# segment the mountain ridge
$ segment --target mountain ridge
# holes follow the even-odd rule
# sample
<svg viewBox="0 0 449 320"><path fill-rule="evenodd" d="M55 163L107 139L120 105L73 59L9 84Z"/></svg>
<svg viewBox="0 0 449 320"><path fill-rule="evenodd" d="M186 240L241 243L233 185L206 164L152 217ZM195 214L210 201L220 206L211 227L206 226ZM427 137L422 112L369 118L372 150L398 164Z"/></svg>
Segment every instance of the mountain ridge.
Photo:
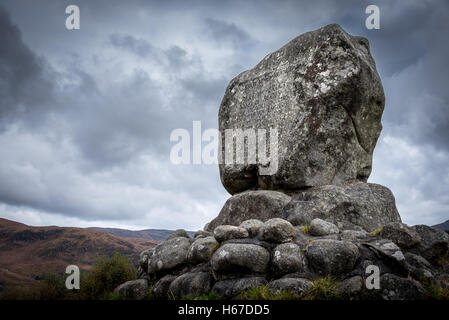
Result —
<svg viewBox="0 0 449 320"><path fill-rule="evenodd" d="M111 256L117 252L129 258L137 266L140 252L155 246L160 242L141 238L120 237L103 232L86 228L47 226L34 227L0 217L0 288L9 285L30 285L41 279L45 273L50 272L64 273L66 266L73 264L78 266L82 270L89 270L101 256Z"/></svg>

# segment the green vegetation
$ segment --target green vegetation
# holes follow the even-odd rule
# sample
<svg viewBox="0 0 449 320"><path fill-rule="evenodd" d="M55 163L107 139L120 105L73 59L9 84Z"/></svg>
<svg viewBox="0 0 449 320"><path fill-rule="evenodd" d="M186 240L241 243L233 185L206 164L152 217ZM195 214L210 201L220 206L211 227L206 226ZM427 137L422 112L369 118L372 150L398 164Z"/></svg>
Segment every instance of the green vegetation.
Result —
<svg viewBox="0 0 449 320"><path fill-rule="evenodd" d="M89 300L103 299L114 290L114 288L123 283L130 280L134 280L136 277L136 271L132 264L130 263L128 258L122 255L115 253L111 258L105 257L101 257L92 270L88 273L86 277L81 278L80 293L81 298Z"/></svg>
<svg viewBox="0 0 449 320"><path fill-rule="evenodd" d="M190 296L192 295L186 295L181 297L181 300L223 300L224 298L218 295L211 291L207 294L197 295ZM175 297L171 296L170 299L175 299Z"/></svg>
<svg viewBox="0 0 449 320"><path fill-rule="evenodd" d="M305 234L309 234L310 226L310 224L307 224L301 227L299 227L299 230Z"/></svg>
<svg viewBox="0 0 449 320"><path fill-rule="evenodd" d="M442 300L449 301L449 289L443 288L438 286L433 283L429 282L423 284L427 294L427 297L432 300Z"/></svg>
<svg viewBox="0 0 449 320"><path fill-rule="evenodd" d="M313 286L308 290L304 294L302 298L305 300L341 300L343 297L338 294L337 289L339 283L329 276L313 280Z"/></svg>
<svg viewBox="0 0 449 320"><path fill-rule="evenodd" d="M4 289L0 294L0 300L85 300L112 299L120 299L112 294L113 289L124 282L135 279L136 272L133 265L130 262L128 258L122 255L116 253L111 257L101 257L89 272L81 272L80 279L80 290L68 290L65 285L66 274L47 273L41 283L27 288L17 287L12 287Z"/></svg>
<svg viewBox="0 0 449 320"><path fill-rule="evenodd" d="M382 230L382 227L379 228L371 232L370 235L375 236L379 235Z"/></svg>
<svg viewBox="0 0 449 320"><path fill-rule="evenodd" d="M279 293L274 293L270 290L269 290L267 286L262 286L260 287L252 288L245 291L237 295L235 299L242 300L298 300L299 296L289 291L283 291Z"/></svg>

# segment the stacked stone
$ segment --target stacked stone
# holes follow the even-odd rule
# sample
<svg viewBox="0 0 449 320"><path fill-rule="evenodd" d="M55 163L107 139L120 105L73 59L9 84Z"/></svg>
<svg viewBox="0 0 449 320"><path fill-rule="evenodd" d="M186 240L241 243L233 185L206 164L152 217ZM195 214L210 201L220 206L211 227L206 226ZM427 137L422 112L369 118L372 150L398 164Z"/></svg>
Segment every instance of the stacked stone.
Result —
<svg viewBox="0 0 449 320"><path fill-rule="evenodd" d="M264 222L254 219L243 221L239 226L223 225L216 227L213 233L199 230L192 239L184 232L179 231L170 238L154 248L142 252L139 270L139 280L128 282L116 289L117 294L142 299L149 283L152 283L151 294L158 299L166 299L172 297L193 296L212 293L227 298L231 298L248 289L265 286L274 293L289 291L299 298L313 286L313 280L331 275L339 284L337 290L342 297L356 296L360 291L365 290L365 280L371 274L366 272L368 266L373 265L380 269L380 296L386 299L424 299L428 296L424 284L431 284L448 289L449 271L447 260L449 253L449 236L444 232L422 225L411 227L397 222L388 224L376 235L354 230L341 230L334 224L317 218L312 221L308 228L294 226L289 222L280 218L273 218Z"/></svg>
<svg viewBox="0 0 449 320"><path fill-rule="evenodd" d="M372 166L372 155L382 127L381 121L385 100L382 84L365 38L350 35L337 25L330 25L299 36L277 51L270 54L252 69L241 73L229 83L219 110L219 130L224 133L227 129L245 131L249 129L278 130L278 148L270 149L270 156L276 153L276 171L269 175L264 175L266 167L275 163L221 163L219 167L222 184L232 196L226 203L218 215L191 239L184 231L178 231L158 246L142 253L139 274L144 281L129 283L116 292L142 292L145 281L151 281L153 294L156 298L213 293L230 298L245 289L265 285L274 292L288 290L300 296L312 287L314 279L330 276L340 282L339 291L345 297L354 294L365 288L366 268L372 264L380 269L380 292L384 299L422 299L426 297L424 283L447 287L449 267L449 235L426 226L409 227L401 222L393 194L387 187L367 182ZM230 141L221 141L219 150L224 152Z"/></svg>

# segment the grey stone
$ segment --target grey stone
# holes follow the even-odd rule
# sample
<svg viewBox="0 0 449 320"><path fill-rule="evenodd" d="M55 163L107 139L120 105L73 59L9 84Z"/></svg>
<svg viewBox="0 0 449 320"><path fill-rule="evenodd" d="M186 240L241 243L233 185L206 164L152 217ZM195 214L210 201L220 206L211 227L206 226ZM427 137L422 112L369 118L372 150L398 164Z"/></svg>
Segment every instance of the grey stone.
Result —
<svg viewBox="0 0 449 320"><path fill-rule="evenodd" d="M190 237L187 232L183 229L178 229L174 231L166 240L170 240L178 237L182 237L190 239Z"/></svg>
<svg viewBox="0 0 449 320"><path fill-rule="evenodd" d="M251 244L255 245L260 246L270 251L277 245L269 242L263 241L262 241L256 238L246 238L244 239L232 239L224 242L220 244L222 245L227 244Z"/></svg>
<svg viewBox="0 0 449 320"><path fill-rule="evenodd" d="M285 205L290 202L291 197L281 192L261 190L255 191L247 191L234 195L226 201L218 216L209 223L205 228L206 231L213 231L218 225L232 225L236 226L240 225L243 221L251 219L257 219L264 222L272 218L279 217Z"/></svg>
<svg viewBox="0 0 449 320"><path fill-rule="evenodd" d="M148 287L148 283L147 280L143 279L137 279L139 280L134 280L128 281L120 285L116 288L113 291L114 294L129 300L143 300L147 292Z"/></svg>
<svg viewBox="0 0 449 320"><path fill-rule="evenodd" d="M347 230L345 230L340 233L342 241L343 240L348 240L353 241L362 240L368 237L370 235L365 231Z"/></svg>
<svg viewBox="0 0 449 320"><path fill-rule="evenodd" d="M219 274L258 274L266 272L270 258L270 253L264 248L260 246L252 244L235 244L227 243L218 248L213 255L211 261L211 265L214 273Z"/></svg>
<svg viewBox="0 0 449 320"><path fill-rule="evenodd" d="M278 170L273 175L263 175L262 169L266 168L266 163L220 164L221 180L226 190L232 194L253 188L290 190L319 185L336 184L355 179L366 181L371 172L372 154L382 127L381 118L385 101L383 89L380 78L377 73L375 63L370 54L367 39L349 35L340 26L333 24L299 36L277 51L268 55L252 69L241 73L230 82L227 88L219 110L219 130L256 128L261 129L277 128L278 132Z"/></svg>
<svg viewBox="0 0 449 320"><path fill-rule="evenodd" d="M206 237L213 236L213 233L211 232L200 230L198 230L194 235L194 239L204 238Z"/></svg>
<svg viewBox="0 0 449 320"><path fill-rule="evenodd" d="M260 287L266 285L267 281L264 277L244 277L246 278L230 279L220 280L215 283L211 291L218 295L223 297L230 298L234 297L238 294L249 289Z"/></svg>
<svg viewBox="0 0 449 320"><path fill-rule="evenodd" d="M356 261L359 256L359 251L356 245L352 244L351 242L325 239L312 241L307 247L305 253L309 266L316 272L321 275L339 275L351 271L354 267Z"/></svg>
<svg viewBox="0 0 449 320"><path fill-rule="evenodd" d="M368 242L364 242L363 244L369 247L374 250L383 257L396 262L401 263L401 264L405 262L405 257L401 250L396 244L391 241L387 239L378 239Z"/></svg>
<svg viewBox="0 0 449 320"><path fill-rule="evenodd" d="M189 249L188 258L191 263L196 264L209 261L213 253L218 247L218 243L214 237L210 236L203 238L199 238L193 242Z"/></svg>
<svg viewBox="0 0 449 320"><path fill-rule="evenodd" d="M246 238L250 237L248 231L244 228L234 226L230 225L220 225L215 228L213 233L215 238L218 242L223 242L232 239L238 239Z"/></svg>
<svg viewBox="0 0 449 320"><path fill-rule="evenodd" d="M256 219L250 219L242 222L239 226L239 227L244 228L248 230L250 236L253 237L257 236L258 233L263 224L264 223L260 220Z"/></svg>
<svg viewBox="0 0 449 320"><path fill-rule="evenodd" d="M383 299L388 300L422 300L426 298L424 288L413 280L397 276L393 274L388 273L380 276L380 287L382 291L382 295Z"/></svg>
<svg viewBox="0 0 449 320"><path fill-rule="evenodd" d="M168 299L170 296L173 297L169 290L170 284L178 277L175 275L166 275L160 279L153 285L152 290L152 294L154 298L159 299Z"/></svg>
<svg viewBox="0 0 449 320"><path fill-rule="evenodd" d="M181 267L188 262L188 254L190 246L190 239L183 237L175 237L177 238L170 239L163 242L154 248L153 254L148 258L148 273L151 274L155 273L160 274L167 273L173 269Z"/></svg>
<svg viewBox="0 0 449 320"><path fill-rule="evenodd" d="M337 291L340 295L345 296L351 296L361 291L362 290L362 286L363 280L361 276L356 276L346 279L337 287Z"/></svg>
<svg viewBox="0 0 449 320"><path fill-rule="evenodd" d="M154 248L150 248L146 250L145 250L140 253L139 260L139 265L142 269L143 271L147 272L148 262L149 257L153 255L154 251Z"/></svg>
<svg viewBox="0 0 449 320"><path fill-rule="evenodd" d="M449 236L446 232L438 230L428 226L424 225L417 225L412 227L416 232L420 235L421 239L420 243L413 247L408 250L411 252L420 255L429 261L433 263L437 263L442 260L449 260Z"/></svg>
<svg viewBox="0 0 449 320"><path fill-rule="evenodd" d="M432 271L432 267L430 263L424 258L418 255L408 252L405 255L406 263L406 267L410 275L415 279L422 281L434 282L434 275Z"/></svg>
<svg viewBox="0 0 449 320"><path fill-rule="evenodd" d="M278 276L281 276L290 273L300 272L304 272L305 265L304 258L304 254L300 250L299 246L293 243L284 243L277 246L273 251L271 263L273 272Z"/></svg>
<svg viewBox="0 0 449 320"><path fill-rule="evenodd" d="M381 238L389 239L399 246L400 248L405 249L409 248L417 244L421 241L421 237L416 231L404 224L399 222L393 222L384 226L379 234Z"/></svg>
<svg viewBox="0 0 449 320"><path fill-rule="evenodd" d="M306 234L301 231L297 229L296 230L295 238L293 239L293 243L297 244L301 250L305 250L305 249L310 242L311 242L312 238L310 235Z"/></svg>
<svg viewBox="0 0 449 320"><path fill-rule="evenodd" d="M286 219L294 225L305 225L310 223L313 219L318 218L334 223L341 230L363 230L371 232L391 222L401 222L400 217L396 208L394 196L390 190L383 186L370 183L354 182L338 186L334 185L329 185L312 188L296 193L292 198L291 202L285 206L281 217Z"/></svg>
<svg viewBox="0 0 449 320"><path fill-rule="evenodd" d="M306 291L313 287L313 283L307 279L297 278L282 278L275 280L271 281L268 285L268 287L273 293L278 294L284 291L288 291L298 296L300 296Z"/></svg>
<svg viewBox="0 0 449 320"><path fill-rule="evenodd" d="M190 272L181 275L171 282L169 287L169 291L172 295L176 297L189 296L194 296L199 295L206 294L211 290L212 276L207 272Z"/></svg>
<svg viewBox="0 0 449 320"><path fill-rule="evenodd" d="M279 218L272 218L264 223L262 227L261 227L259 231L258 238L261 240L270 242L279 243L287 242L293 240L296 235L296 230L291 223L283 219Z"/></svg>
<svg viewBox="0 0 449 320"><path fill-rule="evenodd" d="M318 218L316 218L311 221L310 226L309 233L314 236L323 236L333 234L338 234L339 230L337 226L332 223L326 221Z"/></svg>
<svg viewBox="0 0 449 320"><path fill-rule="evenodd" d="M417 268L426 268L431 269L432 267L430 263L424 258L423 257L416 254L414 254L410 252L406 252L404 255L406 259L407 263Z"/></svg>

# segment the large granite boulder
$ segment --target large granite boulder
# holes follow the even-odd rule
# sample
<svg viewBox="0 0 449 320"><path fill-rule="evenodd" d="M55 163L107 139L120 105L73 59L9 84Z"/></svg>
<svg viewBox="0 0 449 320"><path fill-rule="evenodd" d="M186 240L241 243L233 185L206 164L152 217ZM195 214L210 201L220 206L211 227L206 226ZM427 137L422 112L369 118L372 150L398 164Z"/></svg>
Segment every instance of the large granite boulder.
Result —
<svg viewBox="0 0 449 320"><path fill-rule="evenodd" d="M294 225L303 225L311 223L312 219L319 218L334 223L341 230L347 229L360 230L371 232L391 222L400 222L401 219L395 204L395 199L391 191L386 187L377 184L358 182L354 182L338 186L329 185L312 188L296 193L289 204L284 207L283 212L281 216L289 221Z"/></svg>
<svg viewBox="0 0 449 320"><path fill-rule="evenodd" d="M220 225L231 225L238 226L243 222L250 219L257 219L263 222L280 216L283 209L290 201L291 197L281 192L262 190L256 191L248 191L237 194L228 199L217 217L205 226L206 231L213 232L216 227Z"/></svg>
<svg viewBox="0 0 449 320"><path fill-rule="evenodd" d="M188 257L189 249L191 244L189 239L184 237L177 237L165 241L158 245L151 251L151 255L148 256L148 262L147 273L151 275L152 274L164 274L173 270L174 269L182 267L188 263Z"/></svg>
<svg viewBox="0 0 449 320"><path fill-rule="evenodd" d="M148 283L146 279L138 279L129 281L128 281L120 285L114 289L113 293L116 295L125 299L136 300L142 300L144 299L148 289Z"/></svg>
<svg viewBox="0 0 449 320"><path fill-rule="evenodd" d="M273 164L248 161L241 163L226 163L226 157L221 157L220 172L221 180L227 191L233 194L254 188L277 190L289 190L331 184L340 184L349 180L367 181L371 171L373 151L382 128L381 119L385 101L383 88L372 57L367 39L347 34L339 25L333 24L299 36L280 49L268 55L252 69L241 73L229 83L219 109L219 127L223 140L220 144L220 151L231 150L234 142L230 139L224 140L226 129L234 129L233 137L239 135L237 129L265 129L268 134L271 127L278 130L278 148L270 151L277 152L277 170L267 175L267 167ZM265 149L270 148L269 142Z"/></svg>
<svg viewBox="0 0 449 320"><path fill-rule="evenodd" d="M311 242L306 249L305 254L308 260L310 267L317 273L321 275L338 275L352 270L359 255L359 251L357 246L350 242L326 239L319 239Z"/></svg>
<svg viewBox="0 0 449 320"><path fill-rule="evenodd" d="M270 253L264 248L260 246L252 244L239 244L229 243L221 246L213 255L211 259L211 267L215 274L230 274L234 273L249 274L260 274L266 272L270 258Z"/></svg>

